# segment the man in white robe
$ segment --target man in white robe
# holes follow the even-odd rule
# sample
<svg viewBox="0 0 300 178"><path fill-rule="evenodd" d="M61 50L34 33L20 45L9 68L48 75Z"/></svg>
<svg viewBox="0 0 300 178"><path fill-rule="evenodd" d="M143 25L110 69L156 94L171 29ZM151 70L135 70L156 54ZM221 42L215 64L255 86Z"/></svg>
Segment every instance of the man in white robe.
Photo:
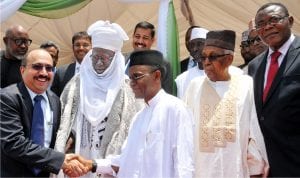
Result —
<svg viewBox="0 0 300 178"><path fill-rule="evenodd" d="M185 98L187 105L191 107L195 118L194 154L195 162L195 170L194 177L199 178L203 177L208 178L225 178L259 176L266 177L268 172L269 167L263 137L258 122L255 107L253 92L253 81L249 76L243 75L232 75L227 71L233 60L233 53L235 42L235 32L230 30L224 30L222 31L211 31L207 33L207 37L201 58L206 75L193 80L187 90Z"/></svg>
<svg viewBox="0 0 300 178"><path fill-rule="evenodd" d="M173 178L177 177L188 178L192 177L193 171L193 119L190 112L181 100L165 92L161 87L161 79L162 73L166 71L163 67L163 56L160 52L153 50L133 52L130 57L129 70L130 83L134 93L137 98L143 98L145 102L145 106L134 118L129 131L128 137L122 149L122 153L118 156L113 157L106 159L95 159L96 166L92 166L91 160L86 160L85 163L91 170L95 169L98 174L108 174L123 178Z"/></svg>
<svg viewBox="0 0 300 178"><path fill-rule="evenodd" d="M97 21L88 28L87 32L92 38L92 49L85 56L80 68L80 72L72 78L65 88L61 96L62 110L61 124L57 134L55 149L62 152L66 151L67 147L66 143L71 132L75 141L75 153L79 154L84 157L89 159L96 158L104 158L109 154L119 154L124 141L126 139L131 121L133 117L138 110L138 103L134 97L132 90L129 85L129 79L126 80L124 72L125 70L124 58L121 52L124 40L129 40L124 30L117 24L106 21ZM83 177L94 177L98 175L90 174Z"/></svg>
<svg viewBox="0 0 300 178"><path fill-rule="evenodd" d="M200 61L200 57L203 49L206 36L207 30L203 28L196 27L192 29L191 34L190 40L188 45L189 45L190 52L191 56L195 59L192 60L196 63L196 66L192 67L176 77L175 81L177 88L177 97L182 98L188 85L193 78L204 75L204 73L202 65Z"/></svg>

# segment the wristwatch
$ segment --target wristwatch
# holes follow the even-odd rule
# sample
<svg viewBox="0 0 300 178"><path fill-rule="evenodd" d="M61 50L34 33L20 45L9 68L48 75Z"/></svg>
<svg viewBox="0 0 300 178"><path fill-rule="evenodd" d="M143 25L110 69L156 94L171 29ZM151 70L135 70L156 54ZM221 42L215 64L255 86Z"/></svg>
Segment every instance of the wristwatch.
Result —
<svg viewBox="0 0 300 178"><path fill-rule="evenodd" d="M95 160L92 160L92 167L91 172L94 173L96 172L97 168L97 164Z"/></svg>

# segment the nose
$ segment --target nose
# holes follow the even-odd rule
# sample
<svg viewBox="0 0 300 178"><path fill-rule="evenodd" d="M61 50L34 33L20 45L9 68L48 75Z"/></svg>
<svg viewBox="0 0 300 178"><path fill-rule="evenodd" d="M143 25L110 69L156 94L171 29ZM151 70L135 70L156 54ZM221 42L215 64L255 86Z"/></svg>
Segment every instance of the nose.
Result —
<svg viewBox="0 0 300 178"><path fill-rule="evenodd" d="M41 74L47 75L48 73L46 69L46 67L44 67L38 72Z"/></svg>
<svg viewBox="0 0 300 178"><path fill-rule="evenodd" d="M104 64L102 60L102 59L99 58L96 63L96 65L103 65Z"/></svg>

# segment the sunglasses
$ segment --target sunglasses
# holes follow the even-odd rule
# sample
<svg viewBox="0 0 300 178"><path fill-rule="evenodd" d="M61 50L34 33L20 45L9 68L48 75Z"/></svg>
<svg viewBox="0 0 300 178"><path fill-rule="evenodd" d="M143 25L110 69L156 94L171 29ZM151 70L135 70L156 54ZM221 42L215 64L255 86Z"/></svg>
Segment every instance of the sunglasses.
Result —
<svg viewBox="0 0 300 178"><path fill-rule="evenodd" d="M13 42L14 40L14 42L17 46L21 46L23 44L27 46L30 46L32 42L32 40L30 39L14 38L10 38Z"/></svg>
<svg viewBox="0 0 300 178"><path fill-rule="evenodd" d="M45 68L46 71L49 72L53 72L54 68L54 67L50 65L45 65L41 64L37 63L39 64L31 64L31 68L37 71L41 71Z"/></svg>
<svg viewBox="0 0 300 178"><path fill-rule="evenodd" d="M228 55L231 55L229 54L220 54L222 55L217 55L205 56L201 56L200 58L201 62L203 62L207 59L211 62L216 60L221 57Z"/></svg>
<svg viewBox="0 0 300 178"><path fill-rule="evenodd" d="M91 57L93 61L98 62L99 60L103 63L108 63L112 61L114 57L114 55L112 56L104 55L104 57L102 56L94 55L89 56Z"/></svg>
<svg viewBox="0 0 300 178"><path fill-rule="evenodd" d="M145 78L143 77L148 76L157 70L159 69L155 69L153 70L148 73L140 74L142 73L133 73L133 75L131 76L129 76L130 81L135 81L135 82L140 79Z"/></svg>

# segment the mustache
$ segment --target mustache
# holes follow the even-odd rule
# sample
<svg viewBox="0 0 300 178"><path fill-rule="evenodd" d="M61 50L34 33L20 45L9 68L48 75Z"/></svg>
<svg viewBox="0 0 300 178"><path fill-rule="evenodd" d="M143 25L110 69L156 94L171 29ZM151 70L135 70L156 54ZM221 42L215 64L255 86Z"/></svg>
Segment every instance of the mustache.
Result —
<svg viewBox="0 0 300 178"><path fill-rule="evenodd" d="M33 77L36 79L46 79L48 82L49 80L50 82L51 78L45 75L40 75Z"/></svg>

